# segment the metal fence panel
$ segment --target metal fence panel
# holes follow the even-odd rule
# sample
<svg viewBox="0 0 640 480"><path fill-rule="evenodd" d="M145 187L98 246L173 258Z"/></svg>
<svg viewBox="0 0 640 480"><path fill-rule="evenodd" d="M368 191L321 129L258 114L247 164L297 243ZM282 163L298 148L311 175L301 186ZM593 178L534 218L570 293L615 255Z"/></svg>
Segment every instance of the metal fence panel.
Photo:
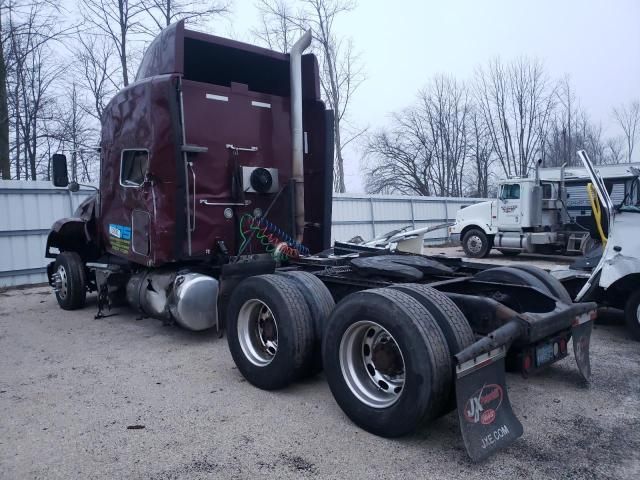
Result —
<svg viewBox="0 0 640 480"><path fill-rule="evenodd" d="M0 287L46 282L46 260L43 255L49 229L57 219L71 216L79 204L94 191L84 189L76 193L72 193L65 189L55 189L49 182L37 181L5 181L0 181Z"/></svg>
<svg viewBox="0 0 640 480"><path fill-rule="evenodd" d="M434 197L334 194L333 203L332 241L346 241L358 235L367 240L395 229L406 227L419 228L454 222L457 211L464 206L470 205L487 199L473 198L456 198ZM436 231L430 232L425 235L425 244L435 244L446 241L449 233L443 229Z"/></svg>
<svg viewBox="0 0 640 480"><path fill-rule="evenodd" d="M65 189L53 188L49 182L0 181L0 287L46 282L46 264L50 260L43 258L47 235L52 224L58 219L71 216L79 204L89 196L93 194L92 190L84 189L74 194ZM333 202L332 240L348 240L359 234L365 241L389 231L407 226L418 228L453 221L458 208L483 200L472 198L411 197L405 196L379 196L344 194L335 194ZM425 243L436 243L446 240L447 230L431 232L425 236Z"/></svg>

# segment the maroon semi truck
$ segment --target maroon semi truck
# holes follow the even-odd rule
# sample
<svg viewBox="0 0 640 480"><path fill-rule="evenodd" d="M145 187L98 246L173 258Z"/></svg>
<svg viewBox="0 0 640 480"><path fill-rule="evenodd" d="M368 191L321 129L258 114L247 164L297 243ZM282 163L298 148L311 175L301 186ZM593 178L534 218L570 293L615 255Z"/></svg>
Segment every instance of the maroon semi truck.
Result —
<svg viewBox="0 0 640 480"><path fill-rule="evenodd" d="M505 368L529 374L567 357L571 340L580 373L589 379L589 342L596 304L573 303L560 283L544 271L531 267L496 267L338 242L330 247L333 147L333 112L326 110L320 95L318 64L313 54L302 54L311 42L311 31L304 34L288 55L189 30L180 22L165 29L147 49L134 83L118 93L106 107L102 120L100 185L95 196L81 204L73 218L60 219L53 226L47 241L48 275L62 309L82 308L88 291L98 294L98 315L124 301L143 314L193 330L225 329L231 354L240 372L255 386L275 390L324 369L335 400L354 422L374 434L396 437L456 408L465 445L472 459L482 459L520 437L523 428L512 411L505 384ZM53 155L54 185L77 191L78 183L69 182L65 156Z"/></svg>

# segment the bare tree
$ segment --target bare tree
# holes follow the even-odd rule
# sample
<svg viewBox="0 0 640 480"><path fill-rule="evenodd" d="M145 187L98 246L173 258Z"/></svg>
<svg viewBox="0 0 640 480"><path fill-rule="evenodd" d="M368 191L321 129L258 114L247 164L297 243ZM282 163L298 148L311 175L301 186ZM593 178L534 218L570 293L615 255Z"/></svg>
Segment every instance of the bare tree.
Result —
<svg viewBox="0 0 640 480"><path fill-rule="evenodd" d="M69 153L71 169L71 179L90 182L95 178L95 169L98 162L96 145L97 145L98 132L91 125L89 115L83 105L76 82L66 89L67 101L65 107L61 112L58 127L52 135L59 143L58 150Z"/></svg>
<svg viewBox="0 0 640 480"><path fill-rule="evenodd" d="M430 144L430 149L433 153L434 160L431 165L430 176L435 187L435 194L442 196L461 196L463 188L463 173L469 150L467 126L470 105L466 87L452 77L442 76L437 76L428 87L422 90L419 95L421 104L419 115L425 124L427 136L423 139L424 143Z"/></svg>
<svg viewBox="0 0 640 480"><path fill-rule="evenodd" d="M5 32L6 24L3 23L3 11L5 7L5 1L1 0L0 3L0 178L6 180L11 179L10 162L9 153L10 155L9 144L9 114L8 103L7 80L7 67L5 59Z"/></svg>
<svg viewBox="0 0 640 480"><path fill-rule="evenodd" d="M56 64L50 43L54 40L60 40L68 33L64 28L60 28L56 10L49 8L47 2L28 3L20 4L8 2L4 6L6 10L6 22L3 26L3 56L5 63L5 87L7 91L7 110L12 121L13 135L8 135L10 163L12 154L15 167L16 177L35 180L39 172L41 157L38 150L38 146L42 139L42 124L49 119L48 107L52 104L52 96L48 93L60 67ZM6 170L3 166L3 177ZM7 148L3 145L0 150Z"/></svg>
<svg viewBox="0 0 640 480"><path fill-rule="evenodd" d="M143 7L140 0L79 0L82 6L81 10L86 24L93 26L95 30L106 38L114 47L119 60L123 86L128 86L129 82L131 49L133 41L130 34L141 26L138 19Z"/></svg>
<svg viewBox="0 0 640 480"><path fill-rule="evenodd" d="M469 116L469 138L471 162L473 166L473 174L469 179L469 186L467 189L472 196L481 197L488 197L490 185L489 180L494 157L492 144L487 127L478 109L474 105Z"/></svg>
<svg viewBox="0 0 640 480"><path fill-rule="evenodd" d="M0 0L0 176L4 179L11 179L11 120L13 120L14 147L18 147L19 154L19 118L10 114L10 104L13 100L14 107L19 105L18 101L20 77L27 57L50 41L59 39L68 33L68 29L60 26L56 15L57 9L55 3L45 0L38 2L15 0ZM14 160L18 175L20 171L20 160Z"/></svg>
<svg viewBox="0 0 640 480"><path fill-rule="evenodd" d="M451 77L438 76L425 88L419 92L417 105L394 116L393 125L389 132L382 130L369 138L366 154L370 161L370 166L367 173L367 191L371 193L391 192L404 194L413 193L422 195L461 196L463 189L465 165L469 157L470 151L468 128L468 116L471 108L466 87Z"/></svg>
<svg viewBox="0 0 640 480"><path fill-rule="evenodd" d="M327 105L334 111L334 191L343 193L346 189L344 179L344 150L347 145L365 133L366 129L348 128L347 115L353 95L364 80L364 74L352 41L347 38L341 38L335 33L334 24L339 16L353 10L356 4L353 0L300 0L297 4L300 8L294 13L289 3L284 0L260 0L257 5L261 13L261 24L256 32L256 36L272 48L277 48L286 52L304 29L311 28L314 34L315 50L319 57L321 77L321 85Z"/></svg>
<svg viewBox="0 0 640 480"><path fill-rule="evenodd" d="M90 105L82 107L93 117L99 121L106 105L118 87L118 82L113 78L117 68L113 67L114 48L111 42L105 42L102 36L88 33L79 33L77 40L77 46L74 54L76 73L75 77L79 77L79 83L82 89L91 97Z"/></svg>
<svg viewBox="0 0 640 480"><path fill-rule="evenodd" d="M19 79L22 111L20 117L20 126L24 147L23 151L25 162L25 178L29 175L31 180L36 180L37 176L38 150L39 143L42 138L41 126L43 122L50 120L48 113L49 108L53 103L53 98L47 94L61 69L45 62L45 57L51 53L42 46L27 56L25 65L21 70Z"/></svg>
<svg viewBox="0 0 640 480"><path fill-rule="evenodd" d="M541 157L543 158L545 166L560 166L564 164L580 166L582 164L575 153L581 149L587 149L594 163L604 163L604 144L602 140L602 130L600 126L593 124L587 114L583 111L575 94L569 78L565 76L558 86L555 93L556 103L553 115L544 134L544 144Z"/></svg>
<svg viewBox="0 0 640 480"><path fill-rule="evenodd" d="M371 134L368 139L365 155L369 162L365 183L366 193L379 194L387 194L398 193L407 195L411 194L427 196L432 195L429 171L433 158L432 152L420 142L421 128L410 109L400 114L394 115L394 127L388 131L382 130Z"/></svg>
<svg viewBox="0 0 640 480"><path fill-rule="evenodd" d="M640 101L636 100L627 105L622 105L621 107L613 109L613 116L623 131L626 143L627 155L627 162L631 162L633 157L633 153L636 141L640 133Z"/></svg>
<svg viewBox="0 0 640 480"><path fill-rule="evenodd" d="M287 0L258 0L256 7L260 15L260 25L256 28L252 30L253 35L270 49L286 53L290 51L293 44L297 39L300 33L300 26L294 21L295 15L290 4Z"/></svg>
<svg viewBox="0 0 640 480"><path fill-rule="evenodd" d="M155 34L172 23L181 20L186 20L192 23L197 23L202 22L216 16L227 15L230 11L230 2L226 1L208 0L197 2L181 0L141 0L140 7L148 16L151 26L142 23L138 26L144 33Z"/></svg>
<svg viewBox="0 0 640 480"><path fill-rule="evenodd" d="M544 132L554 106L554 86L550 84L540 61L522 58L506 65L498 59L491 61L486 69L478 68L476 76L476 100L485 120L496 156L502 166L505 176L526 176L530 166L540 152Z"/></svg>
<svg viewBox="0 0 640 480"><path fill-rule="evenodd" d="M622 162L624 157L624 144L623 140L619 138L614 137L606 140L604 146L604 153L603 164L618 164Z"/></svg>
<svg viewBox="0 0 640 480"><path fill-rule="evenodd" d="M579 162L576 155L578 140L577 133L579 129L578 124L580 120L587 120L581 111L569 78L566 75L559 84L555 94L557 101L554 115L546 132L545 147L543 149L544 165L549 166L560 166L565 163L572 165Z"/></svg>

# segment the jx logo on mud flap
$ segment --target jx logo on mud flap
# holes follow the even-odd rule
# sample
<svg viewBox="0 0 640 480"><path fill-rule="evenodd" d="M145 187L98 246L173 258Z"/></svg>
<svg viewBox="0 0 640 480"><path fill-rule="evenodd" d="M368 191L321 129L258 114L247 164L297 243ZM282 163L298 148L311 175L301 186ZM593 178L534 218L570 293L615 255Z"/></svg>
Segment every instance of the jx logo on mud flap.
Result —
<svg viewBox="0 0 640 480"><path fill-rule="evenodd" d="M501 386L496 384L485 385L467 400L464 409L464 416L467 421L471 423L479 423L486 425L493 423L496 417L496 412L499 408L503 399L503 390Z"/></svg>

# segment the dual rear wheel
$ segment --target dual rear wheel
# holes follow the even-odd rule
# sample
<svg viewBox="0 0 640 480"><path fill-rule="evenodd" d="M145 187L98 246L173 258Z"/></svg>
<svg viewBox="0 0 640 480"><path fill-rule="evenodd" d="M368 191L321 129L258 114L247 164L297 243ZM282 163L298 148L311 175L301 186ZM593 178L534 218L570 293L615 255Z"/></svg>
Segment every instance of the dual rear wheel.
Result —
<svg viewBox="0 0 640 480"><path fill-rule="evenodd" d="M454 364L452 356L472 343L474 338L469 325L461 312L447 296L424 285L412 284L399 284L389 288L366 290L350 295L337 305L329 320L323 344L323 357L326 376L334 398L350 419L365 430L381 436L394 437L403 435L451 410L453 406Z"/></svg>
<svg viewBox="0 0 640 480"><path fill-rule="evenodd" d="M447 296L424 285L404 284L388 288L366 290L349 295L335 307L326 286L311 274L297 272L293 275L263 275L246 279L234 291L229 304L227 334L230 350L240 372L254 385L264 389L281 388L296 380L314 374L323 366L330 388L339 406L356 424L375 434L392 437L405 434L422 424L451 410L454 406L453 378L454 374L453 355L474 342L474 336L463 314Z"/></svg>
<svg viewBox="0 0 640 480"><path fill-rule="evenodd" d="M283 388L296 380L318 373L322 367L320 344L323 329L334 303L330 293L318 278L308 272L290 272L283 274L260 275L245 279L236 287L230 299L227 316L227 338L231 354L239 370L247 380L257 387L268 390Z"/></svg>

